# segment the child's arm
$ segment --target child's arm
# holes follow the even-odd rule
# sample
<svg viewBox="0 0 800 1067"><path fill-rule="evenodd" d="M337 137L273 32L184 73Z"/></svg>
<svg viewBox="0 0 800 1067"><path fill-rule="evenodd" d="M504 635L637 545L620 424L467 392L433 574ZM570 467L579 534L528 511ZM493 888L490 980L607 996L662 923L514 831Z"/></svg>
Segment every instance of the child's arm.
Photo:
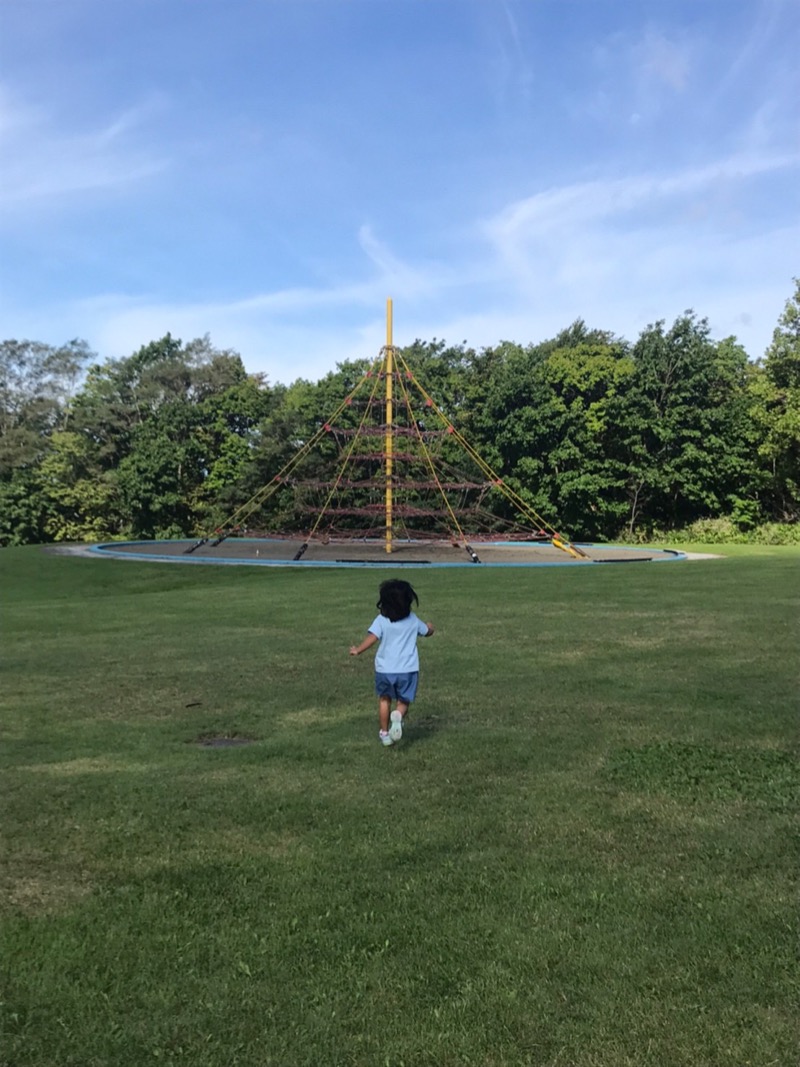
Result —
<svg viewBox="0 0 800 1067"><path fill-rule="evenodd" d="M427 637L432 636L435 631L433 626L429 623L424 623L427 627L427 633L421 636Z"/></svg>
<svg viewBox="0 0 800 1067"><path fill-rule="evenodd" d="M371 633L368 633L366 637L359 646L351 646L349 653L352 656L357 656L371 647L379 641L378 637Z"/></svg>

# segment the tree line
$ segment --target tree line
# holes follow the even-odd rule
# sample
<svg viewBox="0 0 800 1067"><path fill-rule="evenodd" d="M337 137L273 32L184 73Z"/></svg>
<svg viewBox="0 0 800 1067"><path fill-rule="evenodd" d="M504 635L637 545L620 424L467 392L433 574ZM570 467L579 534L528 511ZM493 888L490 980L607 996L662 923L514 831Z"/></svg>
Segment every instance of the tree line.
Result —
<svg viewBox="0 0 800 1067"><path fill-rule="evenodd" d="M712 339L707 321L688 311L669 326L663 321L647 326L633 343L577 321L553 338L537 344L503 343L479 350L438 341L416 341L401 352L432 398L495 471L530 505L576 539L636 539L683 529L702 520L725 520L734 530L749 531L768 523L796 524L800 515L800 282L796 282L764 357L753 362L735 338ZM315 383L301 378L287 386L247 372L238 353L213 347L208 337L184 344L169 334L123 359L99 361L83 340L56 347L37 342L8 340L0 344L0 545L125 538L202 537L273 477L319 428L370 366L369 361L347 361Z"/></svg>

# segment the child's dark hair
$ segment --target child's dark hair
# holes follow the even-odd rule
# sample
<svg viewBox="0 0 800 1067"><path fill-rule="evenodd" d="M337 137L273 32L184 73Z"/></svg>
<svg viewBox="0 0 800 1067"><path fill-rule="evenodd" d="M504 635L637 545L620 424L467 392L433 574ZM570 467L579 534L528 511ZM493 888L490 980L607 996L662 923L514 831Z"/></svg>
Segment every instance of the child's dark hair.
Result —
<svg viewBox="0 0 800 1067"><path fill-rule="evenodd" d="M418 596L410 584L403 580L393 579L383 582L380 586L377 607L382 615L393 622L407 618L411 612L412 601L418 603Z"/></svg>

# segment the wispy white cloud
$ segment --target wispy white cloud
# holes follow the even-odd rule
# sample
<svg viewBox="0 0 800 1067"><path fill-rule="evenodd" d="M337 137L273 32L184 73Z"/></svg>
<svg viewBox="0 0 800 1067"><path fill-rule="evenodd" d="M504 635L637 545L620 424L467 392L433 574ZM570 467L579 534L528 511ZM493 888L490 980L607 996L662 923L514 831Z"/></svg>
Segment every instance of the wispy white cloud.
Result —
<svg viewBox="0 0 800 1067"><path fill-rule="evenodd" d="M505 276L509 295L496 319L514 321L526 301L536 311L540 325L557 330L579 316L632 339L647 322L678 315L689 306L708 317L718 334L736 333L754 356L762 355L766 322L776 321L766 308L774 300L775 283L788 286L800 241L800 224L775 216L770 223L761 209L756 227L748 217L754 206L748 197L749 181L800 170L800 155L730 157L704 166L663 174L648 174L572 184L548 190L512 204L482 225L494 255L496 272Z"/></svg>
<svg viewBox="0 0 800 1067"><path fill-rule="evenodd" d="M615 126L622 123L635 127L645 128L659 120L674 107L682 104L696 78L702 43L685 32L679 34L654 24L632 30L612 32L595 43L591 53L594 75L588 94L583 79L577 83L580 88L574 95L572 106L576 113L583 112L597 120Z"/></svg>
<svg viewBox="0 0 800 1067"><path fill-rule="evenodd" d="M387 293L375 291L371 302L345 305L343 318L332 315L328 306L342 295L311 291L294 294L295 304L290 315L284 302L279 313L273 311L279 294L266 294L260 302L254 301L210 304L170 303L110 294L51 310L50 329L56 328L55 336L73 336L67 326L74 322L90 325L91 344L101 357L119 358L133 352L146 342L169 333L186 341L209 334L214 344L241 352L248 371L265 373L271 381L288 383L299 378L317 380L345 359L375 359L385 336L380 323Z"/></svg>
<svg viewBox="0 0 800 1067"><path fill-rule="evenodd" d="M89 0L64 8L57 33L43 16L36 35L40 67L32 73L13 39L5 46L6 93L0 85L0 200L5 268L0 310L7 330L57 343L81 335L104 356L121 357L168 331L186 340L209 332L215 345L238 348L248 368L280 381L321 376L341 359L376 355L383 341L385 298L394 297L396 342L435 337L483 346L504 338L528 344L552 335L578 317L632 339L647 322L695 307L718 333L738 332L752 355L760 355L798 270L797 64L788 19L797 0L707 0L699 5L542 4L529 0L429 5L387 0L379 18L373 0L323 5L309 24L291 5L238 4L238 19L220 19L214 5L160 4L160 45L128 5ZM105 36L108 52L88 61L87 35ZM375 26L386 15L397 32L376 35Z"/></svg>
<svg viewBox="0 0 800 1067"><path fill-rule="evenodd" d="M273 382L320 377L342 360L376 357L383 339L383 312L386 296L394 298L396 343L437 337L481 347L506 339L529 344L553 335L578 318L632 340L649 321L675 318L688 307L709 318L715 336L737 335L753 356L760 356L788 291L793 269L793 249L800 246L800 224L758 228L712 225L701 241L693 240L691 218L682 230L663 218L662 201L676 202L682 211L695 193L717 196L720 184L800 165L798 157L724 159L708 166L665 174L600 180L554 188L512 204L492 218L475 224L473 247L455 263L408 264L366 225L356 234L364 252L362 266L334 283L272 290L223 301L186 302L113 293L50 309L56 337L83 335L104 355L118 357L167 332L186 340L209 332L217 345L239 349L249 370L265 372ZM637 226L620 225L622 217L634 210L641 212Z"/></svg>
<svg viewBox="0 0 800 1067"><path fill-rule="evenodd" d="M364 224L360 227L358 235L360 246L369 258L383 273L391 275L401 275L407 273L407 269L385 244L379 241L375 236L372 229L369 225Z"/></svg>
<svg viewBox="0 0 800 1067"><path fill-rule="evenodd" d="M502 109L512 105L516 99L526 102L530 97L534 82L534 71L531 56L531 50L527 43L513 0L499 0L499 3L480 6L478 10L483 43L487 50L492 91L498 106Z"/></svg>
<svg viewBox="0 0 800 1067"><path fill-rule="evenodd" d="M152 176L168 166L163 150L152 151L138 134L155 106L151 100L112 116L103 124L81 129L60 114L55 107L48 109L17 100L7 89L0 89L0 146L4 159L0 174L0 211L12 212L15 220L27 205L39 212L48 201L61 203L66 196L118 187L128 187Z"/></svg>
<svg viewBox="0 0 800 1067"><path fill-rule="evenodd" d="M529 244L536 246L553 237L560 240L565 232L573 232L592 222L607 229L631 213L646 209L651 222L663 209L664 203L709 190L716 191L723 184L786 169L800 167L800 154L768 157L750 155L727 158L704 166L666 174L647 174L575 183L550 189L510 204L485 224L485 233L501 257L519 265L519 258Z"/></svg>
<svg viewBox="0 0 800 1067"><path fill-rule="evenodd" d="M708 89L708 102L714 105L743 79L748 77L754 62L769 48L774 35L781 25L781 4L772 0L758 0L752 6L752 20L738 50L732 57L721 77ZM796 11L790 13L790 17L796 17ZM762 71L757 76L762 79Z"/></svg>
<svg viewBox="0 0 800 1067"><path fill-rule="evenodd" d="M14 96L6 85L0 84L0 143L7 143L15 135L16 131L41 122L44 114L42 109L20 101Z"/></svg>
<svg viewBox="0 0 800 1067"><path fill-rule="evenodd" d="M364 225L359 229L359 245L377 270L376 282L402 297L415 300L424 299L425 295L433 289L441 291L453 283L452 270L442 263L421 262L413 265L401 258L385 243L376 238L371 227Z"/></svg>
<svg viewBox="0 0 800 1067"><path fill-rule="evenodd" d="M691 63L692 46L686 41L680 41L669 37L661 30L649 28L640 40L635 43L632 50L636 79L644 86L656 85L660 87L665 87L675 93L682 93L688 86Z"/></svg>
<svg viewBox="0 0 800 1067"><path fill-rule="evenodd" d="M75 301L51 309L52 328L67 336L73 324L88 324L92 343L103 354L118 358L136 349L140 344L169 332L185 340L210 333L214 342L247 354L247 368L264 372L274 381L290 381L297 377L320 378L338 362L376 356L375 338L380 338L380 318L388 296L407 308L418 306L450 289L456 293L466 279L441 265L408 266L364 224L356 235L365 255L361 278L351 277L332 283L272 290L223 301L186 302L161 300L147 295L135 296L124 293L108 293Z"/></svg>

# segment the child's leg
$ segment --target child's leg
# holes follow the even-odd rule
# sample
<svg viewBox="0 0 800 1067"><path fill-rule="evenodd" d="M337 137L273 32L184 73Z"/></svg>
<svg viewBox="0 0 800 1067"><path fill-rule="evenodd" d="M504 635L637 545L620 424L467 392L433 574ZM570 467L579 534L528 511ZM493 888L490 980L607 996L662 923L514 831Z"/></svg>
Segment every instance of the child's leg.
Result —
<svg viewBox="0 0 800 1067"><path fill-rule="evenodd" d="M390 716L391 725L389 733L392 740L396 742L401 740L403 735L403 723L409 708L409 700L397 695L396 700L396 707Z"/></svg>
<svg viewBox="0 0 800 1067"><path fill-rule="evenodd" d="M415 673L402 676L402 681L397 687L396 693L397 697L396 704L396 709L403 720L408 713L416 695L418 678L418 673Z"/></svg>
<svg viewBox="0 0 800 1067"><path fill-rule="evenodd" d="M391 701L389 696L379 696L379 722L381 731L386 733L389 729Z"/></svg>

